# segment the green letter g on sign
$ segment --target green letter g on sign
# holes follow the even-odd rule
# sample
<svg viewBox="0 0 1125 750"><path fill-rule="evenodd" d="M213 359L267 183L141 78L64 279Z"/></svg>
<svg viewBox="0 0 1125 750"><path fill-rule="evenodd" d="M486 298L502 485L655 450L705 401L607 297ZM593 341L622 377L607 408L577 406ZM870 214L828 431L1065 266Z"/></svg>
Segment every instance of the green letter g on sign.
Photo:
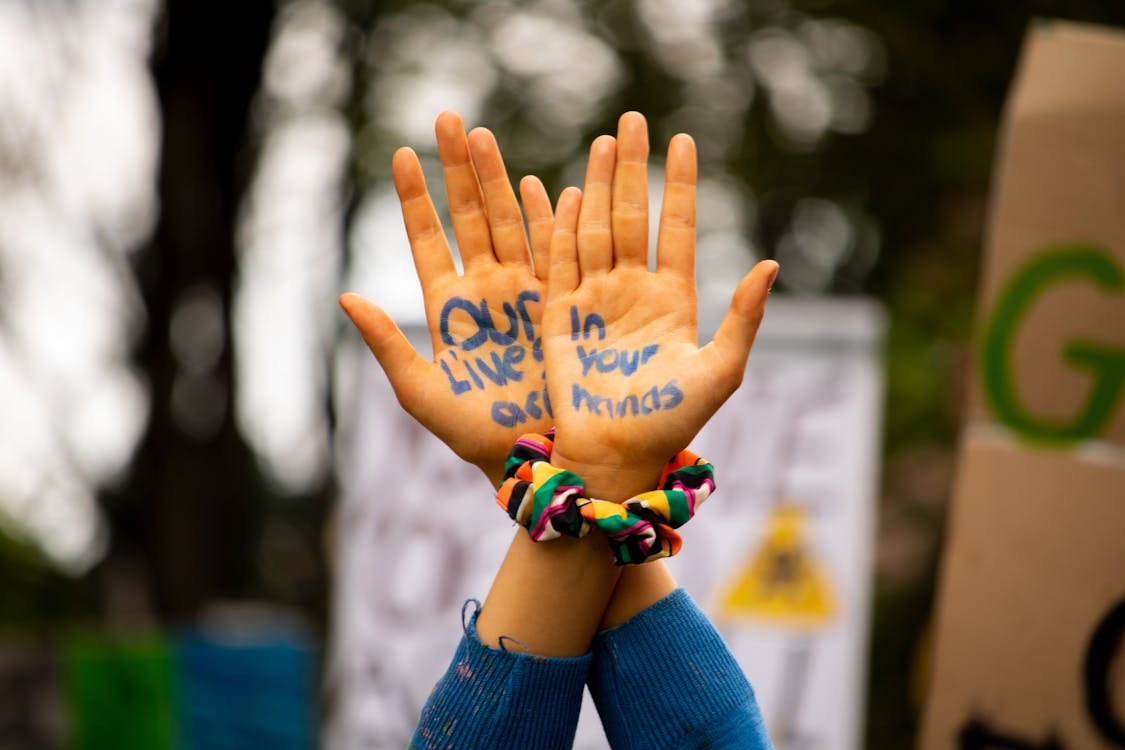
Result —
<svg viewBox="0 0 1125 750"><path fill-rule="evenodd" d="M1096 436L1110 420L1125 387L1125 349L1116 349L1101 343L1078 339L1070 342L1063 348L1063 359L1072 364L1092 371L1092 383L1082 408L1071 420L1061 420L1034 415L1021 403L1015 385L1017 376L1012 367L1012 346L1023 316L1038 296L1057 283L1079 279L1091 281L1105 293L1119 293L1125 286L1125 274L1109 253L1101 247L1090 245L1071 245L1051 248L1031 259L1013 275L999 296L984 333L982 344L982 376L985 395L1000 421L1027 439L1051 443L1070 443Z"/></svg>

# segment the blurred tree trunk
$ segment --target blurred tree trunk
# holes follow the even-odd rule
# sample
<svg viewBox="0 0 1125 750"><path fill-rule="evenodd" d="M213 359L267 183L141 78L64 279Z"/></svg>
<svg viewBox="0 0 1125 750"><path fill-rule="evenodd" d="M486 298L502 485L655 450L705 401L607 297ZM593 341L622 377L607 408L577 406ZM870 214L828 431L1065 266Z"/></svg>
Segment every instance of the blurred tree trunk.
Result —
<svg viewBox="0 0 1125 750"><path fill-rule="evenodd" d="M253 162L247 126L275 11L273 0L245 0L235 3L193 0L167 0L163 19L157 29L153 68L159 96L163 133L159 187L160 219L150 246L138 256L136 270L148 315L147 333L137 353L138 364L150 380L153 410L129 480L112 507L116 551L143 560L154 607L163 618L188 618L210 599L246 595L253 582L251 538L261 489L252 454L239 435L234 422L230 318L236 220L240 197L250 178ZM205 439L193 438L178 429L172 414L172 392L179 365L170 348L169 327L177 300L186 288L209 284L221 298L226 334L223 351L214 372L225 399L225 413L216 433Z"/></svg>

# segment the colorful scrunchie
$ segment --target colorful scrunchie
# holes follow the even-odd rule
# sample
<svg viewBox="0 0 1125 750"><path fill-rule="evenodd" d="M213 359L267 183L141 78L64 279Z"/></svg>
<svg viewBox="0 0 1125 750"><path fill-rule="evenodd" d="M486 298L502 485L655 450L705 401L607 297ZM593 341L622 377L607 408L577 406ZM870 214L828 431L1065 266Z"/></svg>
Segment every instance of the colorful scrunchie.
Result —
<svg viewBox="0 0 1125 750"><path fill-rule="evenodd" d="M688 522L715 489L713 466L690 451L680 451L664 468L657 488L619 503L585 497L583 481L572 472L550 465L554 433L553 429L545 435L527 433L518 439L505 464L505 479L497 491L497 502L516 523L526 528L533 541L546 541L562 536L583 537L593 524L607 536L617 565L637 564L675 555L682 546L681 536L673 530Z"/></svg>

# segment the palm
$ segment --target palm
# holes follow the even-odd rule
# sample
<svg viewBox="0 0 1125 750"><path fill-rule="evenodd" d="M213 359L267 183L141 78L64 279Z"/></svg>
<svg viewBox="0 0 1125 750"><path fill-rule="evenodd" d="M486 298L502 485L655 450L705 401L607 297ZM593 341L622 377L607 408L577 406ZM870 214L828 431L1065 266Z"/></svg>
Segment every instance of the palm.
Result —
<svg viewBox="0 0 1125 750"><path fill-rule="evenodd" d="M545 285L526 268L497 266L439 279L427 296L427 320L436 357L424 376L425 389L414 411L424 425L450 445L465 459L482 467L500 466L516 438L522 433L545 431L552 422L546 391L540 326Z"/></svg>
<svg viewBox="0 0 1125 750"><path fill-rule="evenodd" d="M552 421L546 399L543 361L539 338L545 287L547 249L553 218L545 190L537 180L526 178L521 185L531 239L530 246L523 218L493 136L480 128L466 136L460 118L451 112L439 116L436 129L450 209L465 271L459 275L416 156L408 149L399 149L393 161L394 180L425 301L427 319L435 355L432 363L420 358L385 312L356 295L344 295L340 301L385 371L402 406L461 457L477 465L495 482L501 478L505 456L519 434L546 430Z"/></svg>
<svg viewBox="0 0 1125 750"><path fill-rule="evenodd" d="M693 286L673 276L651 273L645 268L616 268L605 275L585 282L573 292L552 300L544 321L544 347L550 368L551 397L556 407L556 424L561 434L581 432L588 442L619 455L631 453L669 457L687 444L706 418L699 410L682 408L710 395L700 392L699 351L696 345L695 295Z"/></svg>
<svg viewBox="0 0 1125 750"><path fill-rule="evenodd" d="M547 375L558 431L554 452L567 464L597 467L628 467L637 476L659 472L659 467L687 444L740 383L749 349L763 309L772 263L760 265L743 280L714 342L698 348L694 256L695 193L696 173L694 143L686 136L676 136L669 145L655 272L648 269L647 130L642 116L632 112L621 118L617 141L605 135L592 144L584 191L568 190L560 197L550 251L551 274L543 323Z"/></svg>

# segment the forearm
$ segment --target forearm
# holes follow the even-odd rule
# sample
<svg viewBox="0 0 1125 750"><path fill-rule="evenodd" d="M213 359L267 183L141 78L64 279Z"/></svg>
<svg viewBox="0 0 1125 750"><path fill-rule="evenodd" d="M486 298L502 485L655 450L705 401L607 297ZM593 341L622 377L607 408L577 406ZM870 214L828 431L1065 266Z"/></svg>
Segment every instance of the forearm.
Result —
<svg viewBox="0 0 1125 750"><path fill-rule="evenodd" d="M500 647L501 636L505 637L505 647L523 649L534 655L553 657L576 656L587 653L618 579L619 571L614 567L604 539L595 533L580 539L563 538L544 543L533 542L524 529L518 529L482 607L477 627L481 640L489 646Z"/></svg>
<svg viewBox="0 0 1125 750"><path fill-rule="evenodd" d="M572 459L569 446L556 444L552 459L553 464L573 471L585 481L587 496L619 502L656 487L663 468L661 463L628 467L612 460L598 466L588 460ZM662 560L639 565L621 567L617 583L606 605L598 629L603 630L625 622L670 594L676 587L675 581ZM566 438L560 436L560 443Z"/></svg>
<svg viewBox="0 0 1125 750"><path fill-rule="evenodd" d="M625 621L671 592L674 582L663 567L641 566L649 570L622 570L614 565L605 537L595 531L581 539L562 538L545 543L534 543L522 529L515 536L485 602L477 627L483 643L496 646L502 637L510 638L533 654L545 656L575 656L587 652L597 630ZM612 459L603 464L570 459L564 443L561 450L556 442L551 464L572 471L584 481L587 496L618 502L655 487L660 475L661 466L629 467L615 464ZM627 582L623 588L619 579Z"/></svg>
<svg viewBox="0 0 1125 750"><path fill-rule="evenodd" d="M640 565L623 568L616 586L608 603L599 626L599 631L615 627L629 620L672 593L676 588L676 582L663 560L658 560Z"/></svg>

